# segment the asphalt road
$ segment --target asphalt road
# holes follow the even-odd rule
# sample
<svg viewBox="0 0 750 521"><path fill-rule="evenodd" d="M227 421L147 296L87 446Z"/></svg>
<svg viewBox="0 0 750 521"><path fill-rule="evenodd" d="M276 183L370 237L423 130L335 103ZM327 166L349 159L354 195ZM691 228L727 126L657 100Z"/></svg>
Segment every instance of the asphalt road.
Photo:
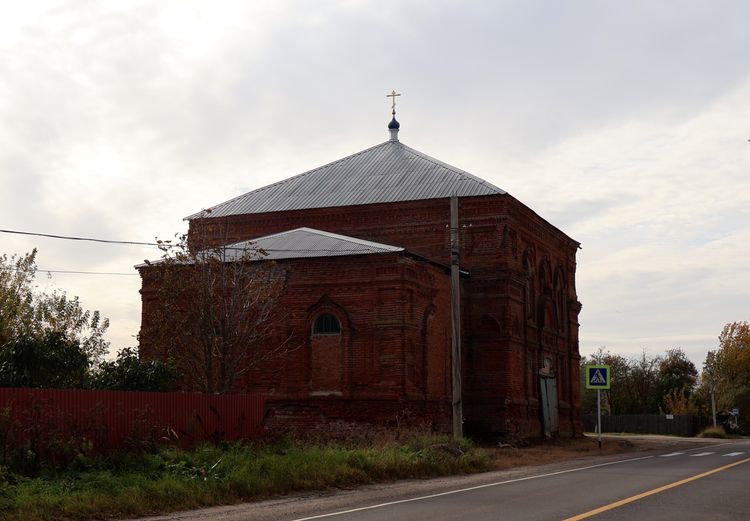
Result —
<svg viewBox="0 0 750 521"><path fill-rule="evenodd" d="M306 521L310 520L335 521L434 521L465 520L469 521L580 520L750 520L750 440L728 440L709 444L682 444L673 449L609 458L594 458L507 472L416 482L403 482L380 487L368 487L327 496L310 496L178 514L158 518L184 521L203 520L241 521L260 520Z"/></svg>
<svg viewBox="0 0 750 521"><path fill-rule="evenodd" d="M538 475L502 482L484 484L467 490L450 491L433 497L411 498L389 504L368 506L346 513L333 513L298 519L329 519L338 521L417 520L443 521L454 520L495 521L500 520L531 521L579 519L608 520L715 520L719 519L750 520L750 441L744 441L641 457Z"/></svg>

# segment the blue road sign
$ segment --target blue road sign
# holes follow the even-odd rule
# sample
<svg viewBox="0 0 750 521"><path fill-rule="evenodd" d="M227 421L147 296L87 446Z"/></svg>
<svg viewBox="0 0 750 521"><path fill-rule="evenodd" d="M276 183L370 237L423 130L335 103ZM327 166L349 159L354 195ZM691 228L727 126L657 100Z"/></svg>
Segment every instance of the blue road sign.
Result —
<svg viewBox="0 0 750 521"><path fill-rule="evenodd" d="M610 366L606 365L585 365L586 387L588 389L610 389L610 379L611 375Z"/></svg>

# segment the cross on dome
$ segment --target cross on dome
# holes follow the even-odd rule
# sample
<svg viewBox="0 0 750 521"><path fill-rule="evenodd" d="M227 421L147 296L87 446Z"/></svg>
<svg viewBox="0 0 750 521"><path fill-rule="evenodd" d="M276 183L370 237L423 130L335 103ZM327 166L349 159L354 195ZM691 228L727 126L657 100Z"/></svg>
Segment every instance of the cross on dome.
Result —
<svg viewBox="0 0 750 521"><path fill-rule="evenodd" d="M392 119L388 126L391 141L396 141L398 140L397 136L400 126L398 122L395 118L395 104L396 106L395 98L402 95L394 90L385 96L392 98Z"/></svg>
<svg viewBox="0 0 750 521"><path fill-rule="evenodd" d="M395 97L397 97L401 96L401 94L396 92L394 89L391 93L386 95L386 97L391 97L392 99L392 115L396 116L395 115Z"/></svg>

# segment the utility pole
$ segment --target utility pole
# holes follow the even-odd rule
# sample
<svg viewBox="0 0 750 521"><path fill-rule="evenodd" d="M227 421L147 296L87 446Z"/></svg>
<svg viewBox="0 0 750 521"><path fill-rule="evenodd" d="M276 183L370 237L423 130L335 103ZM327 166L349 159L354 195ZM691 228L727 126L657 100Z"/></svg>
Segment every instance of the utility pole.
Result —
<svg viewBox="0 0 750 521"><path fill-rule="evenodd" d="M715 385L712 379L711 386L711 405L712 409L713 427L715 430L717 427L716 404L715 399Z"/></svg>
<svg viewBox="0 0 750 521"><path fill-rule="evenodd" d="M452 402L453 438L459 438L463 436L463 432L461 368L461 335L460 312L460 283L459 260L459 241L458 198L454 193L450 200L450 232L451 254L451 306L452 328Z"/></svg>
<svg viewBox="0 0 750 521"><path fill-rule="evenodd" d="M716 403L715 396L716 383L715 351L709 351L704 368L704 372L708 377L708 381L710 388L710 392L712 415L713 425L714 429L717 428Z"/></svg>

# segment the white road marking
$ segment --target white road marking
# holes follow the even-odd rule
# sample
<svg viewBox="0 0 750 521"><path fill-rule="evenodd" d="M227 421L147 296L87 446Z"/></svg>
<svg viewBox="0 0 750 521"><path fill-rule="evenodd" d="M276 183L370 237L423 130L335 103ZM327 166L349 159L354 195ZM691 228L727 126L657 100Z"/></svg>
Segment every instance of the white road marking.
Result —
<svg viewBox="0 0 750 521"><path fill-rule="evenodd" d="M744 452L732 452L724 455L724 457L735 457L744 454Z"/></svg>
<svg viewBox="0 0 750 521"><path fill-rule="evenodd" d="M683 452L672 452L672 453L660 455L660 457L670 457L686 454Z"/></svg>
<svg viewBox="0 0 750 521"><path fill-rule="evenodd" d="M715 454L715 452L701 452L703 453L699 453L691 455L693 457L699 457Z"/></svg>
<svg viewBox="0 0 750 521"><path fill-rule="evenodd" d="M355 512L380 508L397 504L412 502L460 493L485 488L540 478L581 471L600 467L641 460L650 459L655 456L644 456L630 459L611 462L566 470L545 474L529 476L527 477L492 483L454 490L418 497L372 505L363 507L300 518L291 521L307 521L311 520L337 516ZM732 444L732 443L720 443L712 446L715 447ZM685 452L690 452L702 449L701 448L689 449Z"/></svg>
<svg viewBox="0 0 750 521"><path fill-rule="evenodd" d="M379 508L404 503L412 502L460 493L474 490L518 482L547 477L597 468L616 464L643 460L652 458L655 456L645 456L641 457L599 464L549 473L491 483L460 489L418 497L382 503L363 507L340 511L311 516L292 520L293 521L305 521L330 517L361 511Z"/></svg>

